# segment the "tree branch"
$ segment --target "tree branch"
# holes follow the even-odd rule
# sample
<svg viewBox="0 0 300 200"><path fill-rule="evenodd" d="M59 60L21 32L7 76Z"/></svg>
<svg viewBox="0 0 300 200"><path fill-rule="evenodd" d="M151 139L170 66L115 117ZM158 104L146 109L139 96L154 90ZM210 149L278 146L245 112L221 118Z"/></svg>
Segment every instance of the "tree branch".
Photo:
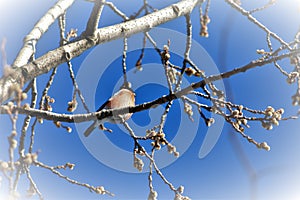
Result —
<svg viewBox="0 0 300 200"><path fill-rule="evenodd" d="M83 37L76 41L70 43L51 51L40 57L34 61L23 66L18 69L14 69L12 74L7 77L2 77L0 80L0 103L8 99L9 98L8 93L10 87L14 84L19 84L22 79L23 79L25 83L42 74L49 72L53 68L67 61L64 54L68 54L69 58L73 58L79 56L88 49L96 45L114 40L125 36L127 37L140 32L144 32L154 27L167 22L191 12L197 4L201 3L204 0L183 0L178 3L172 5L158 11L137 19L110 26L96 30L96 43L87 38Z"/></svg>
<svg viewBox="0 0 300 200"><path fill-rule="evenodd" d="M101 14L104 6L105 0L97 0L94 2L94 6L91 14L87 24L85 32L85 36L94 36L95 31L97 30L100 19Z"/></svg>
<svg viewBox="0 0 300 200"><path fill-rule="evenodd" d="M48 10L48 11L35 25L31 31L24 39L24 43L22 48L14 61L13 65L11 66L16 67L20 67L28 63L29 58L31 57L35 50L35 46L37 42L48 29L55 21L58 17L64 13L74 2L74 0L59 0L52 8Z"/></svg>
<svg viewBox="0 0 300 200"><path fill-rule="evenodd" d="M250 14L254 12L253 11L251 12L247 11L240 6L238 4L231 0L225 0L228 4L241 13L242 15L246 16L249 20L255 24L264 31L275 39L279 42L284 46L286 46L290 51L291 49L291 48L288 43L287 43L275 33L271 31L265 26L261 23L254 17Z"/></svg>
<svg viewBox="0 0 300 200"><path fill-rule="evenodd" d="M122 115L128 113L133 113L138 112L149 109L168 102L172 101L190 93L192 91L198 88L203 88L207 84L221 79L228 78L236 74L247 71L253 68L266 65L285 58L300 54L300 49L297 49L288 53L273 57L266 60L262 60L260 59L253 61L242 67L233 69L233 70L223 73L215 75L210 76L205 79L198 82L192 83L187 87L175 93L165 95L155 100L134 106L135 107L127 107L118 109L114 109L102 110L98 112L91 113L85 114L75 114L77 115L69 114L64 114L56 113L34 109L28 108L26 109L18 107L13 107L12 113L16 111L20 114L24 114L49 120L72 123L74 122L78 123L98 119L104 119L110 116L115 115ZM0 106L0 114L7 114L7 106Z"/></svg>

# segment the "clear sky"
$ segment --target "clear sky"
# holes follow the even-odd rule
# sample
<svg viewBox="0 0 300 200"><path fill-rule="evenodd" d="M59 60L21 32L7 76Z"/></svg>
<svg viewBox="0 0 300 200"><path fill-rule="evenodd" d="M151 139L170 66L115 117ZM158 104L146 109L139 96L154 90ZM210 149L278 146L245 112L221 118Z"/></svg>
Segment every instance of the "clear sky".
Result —
<svg viewBox="0 0 300 200"><path fill-rule="evenodd" d="M182 102L175 101L166 123L165 131L168 139L174 142L182 152L180 157L175 160L172 155L158 154L158 164L167 178L177 187L182 184L185 188L184 194L193 199L212 199L216 200L239 199L299 199L300 195L299 128L299 120L282 122L271 131L264 130L259 123L250 123L251 128L246 130L247 134L259 141L267 141L271 148L269 152L258 149L232 130L229 126L218 120L212 130L207 129L194 108L194 122L190 122L183 110ZM90 193L87 189L67 183L44 169L31 167L32 175L45 199L119 199L123 200L146 199L149 192L147 176L148 167L146 163L143 174L133 168L131 152L133 147L133 142L122 126L107 124L114 131L112 134L95 132L87 139L83 138L83 131L90 123L71 125L73 132L69 133L56 127L52 122L44 121L43 125L37 125L34 151L40 151L39 159L46 164L55 166L70 162L76 164L74 171L62 170L63 173L76 180L94 185L102 185L117 196L113 198ZM195 62L209 74L223 72L242 66L259 57L256 49L267 49L266 34L223 1L212 1L210 11L209 38L199 37L199 12L196 8L192 14L194 42L191 55ZM271 64L217 83L221 88L225 85L226 95L236 103L255 109L263 109L270 105L276 108L286 108L285 116L294 115L299 109L292 105L291 97L296 91L295 85L288 85L284 76ZM80 57L72 61L79 85L86 97L91 110L96 109L119 88L122 80L121 56L122 52L122 39L90 49ZM13 0L9 1L0 0L0 38L6 37L7 41L6 48L8 63L12 63L22 44L23 38L31 29L35 23L56 1L41 1L32 0L22 1ZM153 100L168 92L159 58L148 43L143 63L144 71L135 73L134 65L139 56L142 43L141 34L128 39L128 78L136 92L137 103ZM279 0L274 6L254 15L259 20L286 41L292 41L296 32L299 28L300 4L299 0ZM179 66L182 62L182 53L184 49L185 19L181 18L163 25L151 32L161 49L167 39L171 40L172 59ZM71 100L73 90L66 63L58 68L58 73L49 94L57 100L53 105L53 112L66 113L67 102ZM83 31L93 4L78 0L67 13L66 31L77 27L79 34ZM135 113L129 123L138 135L143 135L146 129L159 123L159 117L164 108L159 105L156 109ZM56 22L37 44L37 57L59 46L58 27ZM0 160L7 160L7 138L11 129L10 122L6 116L0 116ZM157 175L154 175L154 187L159 193L158 199L173 199L173 194ZM130 14L135 13L142 3L140 0L114 1L123 12ZM199 156L200 149L204 142L206 134L220 135L214 146L210 143L212 150L204 156ZM100 22L101 27L118 23L121 19L106 7ZM265 1L242 1L244 9L251 9L262 5ZM153 7L161 8L174 1L148 1ZM49 75L38 77L38 88L41 92ZM28 183L24 174L18 188L22 192L26 191ZM0 188L0 197L4 194L8 187L5 180ZM281 63L287 71L294 70L287 61ZM184 84L198 80L194 78L186 78ZM80 104L76 113L84 112ZM276 41L272 40L274 47L278 47ZM18 125L19 129L23 125L20 119Z"/></svg>

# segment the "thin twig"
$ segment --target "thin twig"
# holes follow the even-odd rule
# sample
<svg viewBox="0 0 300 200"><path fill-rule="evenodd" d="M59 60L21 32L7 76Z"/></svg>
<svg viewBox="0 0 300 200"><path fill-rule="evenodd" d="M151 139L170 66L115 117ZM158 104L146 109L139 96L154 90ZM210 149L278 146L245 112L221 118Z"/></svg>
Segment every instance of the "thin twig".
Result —
<svg viewBox="0 0 300 200"><path fill-rule="evenodd" d="M65 36L65 29L66 17L66 13L63 13L59 18L58 23L59 21L60 36L60 46L62 46L67 43Z"/></svg>
<svg viewBox="0 0 300 200"><path fill-rule="evenodd" d="M112 11L116 13L118 15L123 18L124 21L128 21L129 19L126 15L126 14L121 11L111 2L104 2L104 4L110 7Z"/></svg>
<svg viewBox="0 0 300 200"><path fill-rule="evenodd" d="M55 76L57 71L57 67L55 67L52 71L52 72L46 85L42 93L42 96L39 103L39 108L43 110L44 108L43 104L44 104L45 99L48 94L48 92L53 83L54 79Z"/></svg>
<svg viewBox="0 0 300 200"><path fill-rule="evenodd" d="M19 148L19 153L20 157L23 157L24 151L24 146L26 133L28 129L30 122L31 118L30 114L29 116L28 114L24 120L22 129L21 134L21 136L19 140L20 141ZM35 108L37 101L37 93L36 78L34 78L31 83L31 103L30 108ZM32 143L31 141L30 143Z"/></svg>
<svg viewBox="0 0 300 200"><path fill-rule="evenodd" d="M157 174L159 175L166 185L168 185L170 189L176 193L176 189L171 182L169 182L160 170L156 164L155 160L146 152L145 151L145 156L151 161L154 168Z"/></svg>
<svg viewBox="0 0 300 200"><path fill-rule="evenodd" d="M148 183L150 191L154 191L153 182L153 175L152 177L153 173L153 163L150 159L149 170L148 179ZM153 147L151 154L152 159L154 157L154 153L155 151Z"/></svg>
<svg viewBox="0 0 300 200"><path fill-rule="evenodd" d="M28 167L24 167L27 177L30 183L34 190L38 195L40 200L43 200L44 199L36 184L32 178L31 175L30 171Z"/></svg>
<svg viewBox="0 0 300 200"><path fill-rule="evenodd" d="M176 188L172 185L173 184L169 182L160 170L156 164L154 158L153 158L147 153L143 147L141 147L142 150L145 156L149 159L153 166L156 171L156 172L161 178L164 182L166 184L167 184L172 191L176 192ZM134 132L130 126L129 126L127 122L123 121L122 123L124 126L128 131L133 139L134 139L135 143L139 145L138 140L137 142L137 138Z"/></svg>
<svg viewBox="0 0 300 200"><path fill-rule="evenodd" d="M37 121L37 118L36 118L31 127L30 142L28 152L31 153L32 153L33 147L35 136L35 129Z"/></svg>
<svg viewBox="0 0 300 200"><path fill-rule="evenodd" d="M88 107L80 90L76 80L75 77L74 72L73 70L71 61L69 61L67 62L70 75L70 76L72 80L73 85L75 88L74 94L75 93L77 93L85 109L88 113L90 112Z"/></svg>
<svg viewBox="0 0 300 200"><path fill-rule="evenodd" d="M256 8L248 12L251 14L254 14L252 13L260 11L264 10L273 5L276 3L276 0L269 0L269 2L261 7Z"/></svg>
<svg viewBox="0 0 300 200"><path fill-rule="evenodd" d="M82 183L72 179L67 176L66 176L62 174L58 171L53 168L55 167L51 167L46 165L41 162L37 161L35 161L34 164L39 167L41 167L47 169L52 172L52 173L65 180L72 184L73 184L84 187L90 190L91 191L95 191L93 192L99 193L98 191L98 187L92 186L86 183ZM114 196L114 194L106 190L104 190L104 194L105 193L111 196Z"/></svg>
<svg viewBox="0 0 300 200"><path fill-rule="evenodd" d="M123 79L124 79L123 82L124 80L123 84L124 86L128 86L127 73L126 74L127 68L126 64L127 54L128 46L127 39L128 38L124 37L123 42L123 48L122 59L122 63Z"/></svg>
<svg viewBox="0 0 300 200"><path fill-rule="evenodd" d="M224 0L235 9L241 13L243 15L247 17L247 18L261 29L278 41L283 45L287 47L290 50L292 50L288 43L287 43L275 33L271 31L265 26L254 17L253 17L249 11L247 11L237 4L231 0Z"/></svg>
<svg viewBox="0 0 300 200"><path fill-rule="evenodd" d="M6 38L3 38L1 42L1 49L0 47L2 59L2 65L3 69L5 66L6 68L8 64L7 63L7 57L5 49L6 43L7 42Z"/></svg>

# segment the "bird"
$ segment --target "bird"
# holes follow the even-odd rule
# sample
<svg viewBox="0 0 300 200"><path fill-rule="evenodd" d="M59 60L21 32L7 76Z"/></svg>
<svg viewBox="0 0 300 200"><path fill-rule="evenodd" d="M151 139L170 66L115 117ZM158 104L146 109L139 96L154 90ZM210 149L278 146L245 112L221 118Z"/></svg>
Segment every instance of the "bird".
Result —
<svg viewBox="0 0 300 200"><path fill-rule="evenodd" d="M131 88L127 87L121 87L121 89L117 92L102 105L98 108L96 112L98 112L104 109L117 109L131 106L135 106L135 94L133 90ZM85 131L83 136L88 137L96 127L98 127L102 128L104 122L109 122L115 124L120 123L124 120L125 121L129 119L132 115L132 113L128 113L121 115L117 115L113 113L113 115L104 119L99 120L95 120Z"/></svg>

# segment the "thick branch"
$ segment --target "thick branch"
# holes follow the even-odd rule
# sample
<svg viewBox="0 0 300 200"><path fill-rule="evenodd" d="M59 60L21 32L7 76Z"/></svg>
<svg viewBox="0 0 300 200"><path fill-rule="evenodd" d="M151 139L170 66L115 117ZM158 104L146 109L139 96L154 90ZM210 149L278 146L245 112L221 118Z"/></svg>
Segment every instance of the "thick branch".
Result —
<svg viewBox="0 0 300 200"><path fill-rule="evenodd" d="M14 107L12 112L17 111L21 114L25 114L34 117L39 117L48 120L66 122L72 123L77 121L77 123L82 122L89 121L97 119L103 119L113 115L121 115L127 113L133 113L143 111L174 100L180 98L184 95L188 94L195 89L203 87L207 84L221 79L228 78L238 73L245 72L250 69L261 66L265 66L268 64L272 63L276 60L280 60L284 58L292 56L300 53L300 49L298 49L289 53L274 57L267 60L259 60L253 61L242 67L236 68L232 70L221 74L209 76L204 80L191 84L187 87L175 93L163 96L153 101L144 103L133 107L128 107L119 109L109 110L104 110L97 112L85 114L78 114L74 115L70 114L62 114L45 111L43 111L36 109L26 109ZM7 113L3 105L0 109L0 114Z"/></svg>
<svg viewBox="0 0 300 200"><path fill-rule="evenodd" d="M68 54L69 58L73 58L79 56L88 49L96 45L114 40L126 36L126 37L140 32L144 32L154 27L172 20L191 12L197 4L203 0L183 0L178 3L172 5L158 11L137 19L99 29L97 29L96 34L96 41L92 41L86 38L82 38L69 44L65 45L47 53L34 61L25 65L19 69L14 69L14 73L8 77L4 77L0 79L0 103L6 100L9 98L8 93L9 88L15 83L19 84L22 78L25 83L40 75L48 72L53 68L65 62L66 62L65 54Z"/></svg>
<svg viewBox="0 0 300 200"><path fill-rule="evenodd" d="M59 16L66 12L67 9L73 4L74 0L60 0L50 9L49 9L47 13L36 23L34 27L31 31L24 39L24 43L22 48L16 58L12 66L15 67L20 67L28 63L29 58L31 57L35 50L35 46L37 42L41 37L55 21Z"/></svg>
<svg viewBox="0 0 300 200"><path fill-rule="evenodd" d="M100 19L101 14L104 6L105 0L96 0L94 3L94 5L90 18L89 18L85 32L86 37L87 36L90 36L94 34L98 27L98 26Z"/></svg>

